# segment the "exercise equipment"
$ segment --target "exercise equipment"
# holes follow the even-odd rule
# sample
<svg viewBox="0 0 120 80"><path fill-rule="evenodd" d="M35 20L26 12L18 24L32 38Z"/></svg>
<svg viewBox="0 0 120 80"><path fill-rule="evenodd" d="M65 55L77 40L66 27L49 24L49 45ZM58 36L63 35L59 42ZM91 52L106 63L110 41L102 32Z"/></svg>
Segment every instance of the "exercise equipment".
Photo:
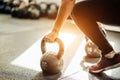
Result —
<svg viewBox="0 0 120 80"><path fill-rule="evenodd" d="M55 3L49 3L48 6L47 13L47 17L50 19L55 19L57 15L58 9L58 5Z"/></svg>
<svg viewBox="0 0 120 80"><path fill-rule="evenodd" d="M12 8L16 8L19 7L22 2L25 2L22 0L12 0Z"/></svg>
<svg viewBox="0 0 120 80"><path fill-rule="evenodd" d="M56 3L52 2L53 3L40 2L39 5L40 7L41 17L45 17L51 19L55 19L57 15L58 7L58 5Z"/></svg>
<svg viewBox="0 0 120 80"><path fill-rule="evenodd" d="M97 45L92 42L87 36L85 36L86 42L85 48L86 56L86 57L93 58L97 58L101 57L101 52ZM101 32L103 33L106 38L106 33L105 29L100 27Z"/></svg>
<svg viewBox="0 0 120 80"><path fill-rule="evenodd" d="M93 43L92 41L87 38L86 37L86 42L87 42L85 46L86 57L95 58L99 58L101 53L101 52L98 47L98 46Z"/></svg>
<svg viewBox="0 0 120 80"><path fill-rule="evenodd" d="M23 18L27 18L25 19L29 18L30 14L29 15L28 10L29 4L27 4L24 2L22 3L21 4L18 8L16 8L12 9L12 14L11 12L12 17Z"/></svg>
<svg viewBox="0 0 120 80"><path fill-rule="evenodd" d="M55 39L55 42L57 42L59 46L59 50L58 53L51 51L47 51L46 48L46 43L50 43L46 41L45 38L46 37L44 37L41 42L41 49L43 56L41 58L40 63L41 69L42 67L43 74L50 75L54 75L60 73L61 73L61 71L63 67L63 61L62 57L64 53L64 45L62 41L58 38Z"/></svg>
<svg viewBox="0 0 120 80"><path fill-rule="evenodd" d="M24 3L20 3L22 4L17 8L12 9L12 14L11 12L12 17L22 18L27 19L39 19L40 17L40 8L38 4L35 2L33 1L29 3L22 2Z"/></svg>
<svg viewBox="0 0 120 80"><path fill-rule="evenodd" d="M0 3L0 13L9 14L11 14L12 9L19 6L21 4L19 3L23 1L20 0L1 0Z"/></svg>
<svg viewBox="0 0 120 80"><path fill-rule="evenodd" d="M43 17L47 17L47 15L48 3L44 2L40 2L39 4L40 8L40 12L42 14L39 16Z"/></svg>
<svg viewBox="0 0 120 80"><path fill-rule="evenodd" d="M10 14L11 13L12 3L11 2L13 1L9 0L4 0L0 1L1 6L0 4L0 13Z"/></svg>
<svg viewBox="0 0 120 80"><path fill-rule="evenodd" d="M30 18L33 19L39 19L41 14L40 11L40 7L36 2L32 2L31 1L30 6L28 9L28 13L30 14Z"/></svg>
<svg viewBox="0 0 120 80"><path fill-rule="evenodd" d="M0 13L3 13L4 5L2 4L4 4L3 0L0 0Z"/></svg>

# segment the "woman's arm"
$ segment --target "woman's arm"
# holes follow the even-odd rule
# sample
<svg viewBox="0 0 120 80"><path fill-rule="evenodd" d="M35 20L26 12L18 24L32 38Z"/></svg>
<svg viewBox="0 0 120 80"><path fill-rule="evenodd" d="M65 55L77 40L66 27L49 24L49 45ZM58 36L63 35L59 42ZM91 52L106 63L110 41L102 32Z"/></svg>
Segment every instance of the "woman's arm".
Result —
<svg viewBox="0 0 120 80"><path fill-rule="evenodd" d="M75 2L75 0L62 0L62 2L59 8L57 16L55 21L54 26L52 30L52 32L45 36L46 38L45 37L46 41L50 42L54 42L54 41L57 37L62 26L65 21L71 13L72 10Z"/></svg>
<svg viewBox="0 0 120 80"><path fill-rule="evenodd" d="M57 16L55 22L54 26L52 31L55 32L59 33L60 30L63 24L68 17L70 15L74 5L75 1L76 0L62 0L62 2L59 8Z"/></svg>

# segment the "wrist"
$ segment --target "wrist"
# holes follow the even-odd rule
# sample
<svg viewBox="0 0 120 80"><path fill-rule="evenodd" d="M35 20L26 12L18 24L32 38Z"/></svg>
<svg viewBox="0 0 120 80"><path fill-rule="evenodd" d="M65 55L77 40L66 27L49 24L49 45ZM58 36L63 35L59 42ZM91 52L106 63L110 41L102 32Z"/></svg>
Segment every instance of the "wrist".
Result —
<svg viewBox="0 0 120 80"><path fill-rule="evenodd" d="M59 33L59 30L53 29L52 32Z"/></svg>

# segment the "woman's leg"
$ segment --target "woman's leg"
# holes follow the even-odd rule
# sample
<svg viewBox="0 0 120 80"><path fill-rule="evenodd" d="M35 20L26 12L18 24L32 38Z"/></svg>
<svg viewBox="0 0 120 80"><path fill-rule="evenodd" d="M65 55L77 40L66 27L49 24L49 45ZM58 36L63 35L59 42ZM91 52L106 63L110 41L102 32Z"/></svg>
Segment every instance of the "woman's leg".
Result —
<svg viewBox="0 0 120 80"><path fill-rule="evenodd" d="M97 17L98 19L99 15L102 15L99 13L102 13L104 10L100 12L99 12L97 8L94 3L92 3L89 1L82 1L84 2L77 3L74 8L72 13L72 17L77 25L83 32L86 36L90 38L99 48L102 52L102 55L104 55L108 53L113 50L113 49L110 44L105 37L103 33L102 35L101 29L100 31L98 24L97 23ZM101 18L103 16L99 17ZM97 10L96 12L94 11Z"/></svg>
<svg viewBox="0 0 120 80"><path fill-rule="evenodd" d="M114 16L119 14L115 12L117 12L117 10L113 9L112 5L113 6L115 7L116 6L112 3L114 2L102 3L105 1L99 1L99 2L96 0L92 0L94 1L85 1L77 3L74 7L72 13L72 17L75 22L79 28L83 31L84 34L92 40L92 42L94 42L99 48L102 52L102 58L100 62L96 65L91 67L93 69L90 69L96 72L96 73L104 70L101 68L105 68L112 65L116 64L120 62L120 57L118 54L119 59L117 58L115 58L119 61L114 62L116 63L110 62L112 61L107 58L105 58L105 55L111 52L114 53L115 53L112 47L99 28L98 24L97 23L97 22L101 22L107 24L119 24L118 22L120 18L119 16L116 17ZM112 11L114 12L111 12ZM118 20L117 18L118 17Z"/></svg>

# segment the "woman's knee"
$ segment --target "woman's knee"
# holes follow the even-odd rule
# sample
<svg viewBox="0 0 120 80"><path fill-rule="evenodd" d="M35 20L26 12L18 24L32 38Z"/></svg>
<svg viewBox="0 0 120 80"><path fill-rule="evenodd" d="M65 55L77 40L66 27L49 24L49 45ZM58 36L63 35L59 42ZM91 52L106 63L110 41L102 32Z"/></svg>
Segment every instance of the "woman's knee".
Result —
<svg viewBox="0 0 120 80"><path fill-rule="evenodd" d="M81 7L80 4L81 3L76 3L74 6L71 14L73 17L79 15L77 14L81 15L79 13L81 12L79 7Z"/></svg>
<svg viewBox="0 0 120 80"><path fill-rule="evenodd" d="M79 18L79 20L82 19L83 20L84 18L84 20L88 19L86 20L93 18L92 14L93 16L92 8L90 7L92 7L90 2L86 1L81 1L83 2L76 3L74 7L73 8L71 15L73 19L76 18L74 19Z"/></svg>

